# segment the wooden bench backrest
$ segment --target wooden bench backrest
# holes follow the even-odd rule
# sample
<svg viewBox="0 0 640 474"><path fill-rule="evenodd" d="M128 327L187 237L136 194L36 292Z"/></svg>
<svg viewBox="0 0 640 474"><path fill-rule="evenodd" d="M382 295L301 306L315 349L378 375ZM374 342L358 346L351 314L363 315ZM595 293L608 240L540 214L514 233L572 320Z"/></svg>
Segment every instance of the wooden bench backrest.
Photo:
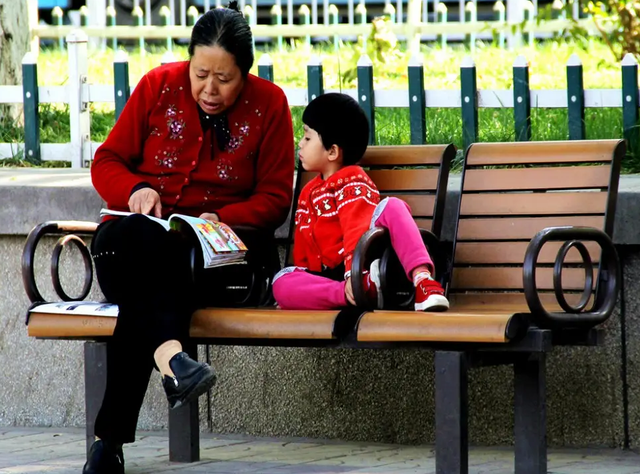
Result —
<svg viewBox="0 0 640 474"><path fill-rule="evenodd" d="M452 275L449 291L454 299L456 294L467 293L458 297L458 301L471 302L476 298L485 302L491 300L490 293L522 292L523 284L522 269L525 253L529 240L542 229L553 226L586 226L598 228L612 236L621 160L624 153L624 143L618 139L592 141L527 142L511 143L475 143L467 150L462 179L462 190L457 224ZM553 291L552 269L560 244L550 243L544 246L538 261L544 268L537 272L538 289ZM583 290L585 272L579 267L564 269L563 274L563 287L567 289ZM571 250L567 256L566 263L581 263L578 251ZM587 247L594 262L599 262L599 248L589 243ZM511 300L518 300L517 295L511 295Z"/></svg>
<svg viewBox="0 0 640 474"><path fill-rule="evenodd" d="M403 145L401 146L370 146L359 164L365 169L380 191L382 197L395 196L404 200L411 206L413 216L419 226L428 230L439 236L442 226L447 184L451 159L455 157L455 147L451 145ZM299 166L296 181L293 215L295 214L295 206L303 186L316 176L316 173L306 172ZM289 232L289 242L292 242L293 222ZM291 264L289 255L286 260Z"/></svg>

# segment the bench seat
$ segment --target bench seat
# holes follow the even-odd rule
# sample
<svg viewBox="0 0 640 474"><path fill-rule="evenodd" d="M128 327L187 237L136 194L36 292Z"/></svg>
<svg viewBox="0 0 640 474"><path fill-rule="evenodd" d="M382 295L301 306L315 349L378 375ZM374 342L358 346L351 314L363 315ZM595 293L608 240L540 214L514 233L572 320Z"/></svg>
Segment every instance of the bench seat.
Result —
<svg viewBox="0 0 640 474"><path fill-rule="evenodd" d="M526 317L519 313L496 309L486 310L481 313L477 311L451 311L444 313L429 313L398 311L385 311L366 312L354 321L357 341L368 342L418 342L507 343L523 334L528 325ZM298 311L258 308L207 308L196 311L193 316L190 333L193 339L275 339L320 340L340 342L340 338L336 336L335 326L340 313L336 311ZM102 339L112 335L117 318L113 316L98 316L89 311L72 315L39 311L37 306L30 311L27 334L32 337L58 339Z"/></svg>

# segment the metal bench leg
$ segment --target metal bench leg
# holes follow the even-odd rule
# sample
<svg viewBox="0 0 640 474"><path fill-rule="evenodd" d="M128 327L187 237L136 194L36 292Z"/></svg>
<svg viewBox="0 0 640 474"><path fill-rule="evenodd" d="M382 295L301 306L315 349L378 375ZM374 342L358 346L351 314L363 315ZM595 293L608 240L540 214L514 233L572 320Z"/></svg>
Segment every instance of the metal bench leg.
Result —
<svg viewBox="0 0 640 474"><path fill-rule="evenodd" d="M169 410L169 459L173 462L196 462L200 460L199 445L199 410L198 399L186 405L173 410ZM197 345L190 343L182 347L187 354L196 361L198 357Z"/></svg>
<svg viewBox="0 0 640 474"><path fill-rule="evenodd" d="M515 474L543 474L547 472L546 414L546 355L542 353L533 355L527 360L514 362L515 412Z"/></svg>
<svg viewBox="0 0 640 474"><path fill-rule="evenodd" d="M87 456L91 446L95 439L95 421L103 399L106 386L107 347L106 343L100 343L92 341L87 341L84 345L85 396L86 436L86 444Z"/></svg>
<svg viewBox="0 0 640 474"><path fill-rule="evenodd" d="M437 351L435 355L436 415L436 474L468 474L468 361L465 352L453 352Z"/></svg>

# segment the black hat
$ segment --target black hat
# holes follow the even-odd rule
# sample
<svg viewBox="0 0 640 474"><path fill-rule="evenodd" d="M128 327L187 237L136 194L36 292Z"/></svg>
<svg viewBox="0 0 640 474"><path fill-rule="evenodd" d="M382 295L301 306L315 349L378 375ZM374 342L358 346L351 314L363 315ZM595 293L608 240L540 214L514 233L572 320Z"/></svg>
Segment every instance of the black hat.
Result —
<svg viewBox="0 0 640 474"><path fill-rule="evenodd" d="M366 150L369 138L369 123L363 110L353 98L345 94L335 93L327 93L319 96L310 102L304 111L302 117L302 122L318 133L326 150L335 144L343 150L343 165L350 165L358 163Z"/></svg>

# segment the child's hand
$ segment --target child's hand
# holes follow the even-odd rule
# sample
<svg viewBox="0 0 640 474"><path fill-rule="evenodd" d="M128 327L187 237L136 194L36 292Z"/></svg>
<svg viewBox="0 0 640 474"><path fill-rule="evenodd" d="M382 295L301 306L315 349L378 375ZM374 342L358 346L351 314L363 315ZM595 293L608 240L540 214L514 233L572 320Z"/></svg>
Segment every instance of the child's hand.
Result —
<svg viewBox="0 0 640 474"><path fill-rule="evenodd" d="M351 277L346 278L345 291L345 296L347 300L350 304L355 306L356 304L353 294L353 290L351 281Z"/></svg>

